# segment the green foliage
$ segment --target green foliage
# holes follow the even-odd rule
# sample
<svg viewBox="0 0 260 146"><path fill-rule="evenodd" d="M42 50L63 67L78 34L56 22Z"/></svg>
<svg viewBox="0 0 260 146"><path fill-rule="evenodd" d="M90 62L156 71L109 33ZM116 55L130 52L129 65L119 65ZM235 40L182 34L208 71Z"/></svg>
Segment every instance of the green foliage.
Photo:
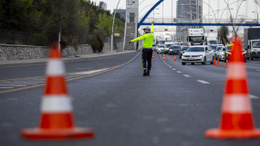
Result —
<svg viewBox="0 0 260 146"><path fill-rule="evenodd" d="M35 45L49 45L49 43L58 39L58 34L61 28L62 39L62 43L66 45L75 45L72 43L78 43L79 38L83 38L95 34L97 40L101 39L102 40L104 36L110 36L112 31L111 28L112 27L113 15L108 11L103 10L97 6L92 1L88 0L0 0L0 26L1 30L7 31L18 32L23 32L29 36L33 36L33 41L30 41ZM124 33L124 21L117 13L116 17L114 29L114 33L120 33L120 35ZM72 39L73 36L77 39ZM100 49L99 47L98 51L99 53Z"/></svg>
<svg viewBox="0 0 260 146"><path fill-rule="evenodd" d="M226 26L221 26L219 30L218 31L218 39L221 40L222 43L224 44L225 41L229 43L229 41L227 37L229 34L228 27Z"/></svg>
<svg viewBox="0 0 260 146"><path fill-rule="evenodd" d="M101 37L97 34L95 34L92 39L91 44L92 49L94 53L98 53L102 52L104 45L104 43Z"/></svg>

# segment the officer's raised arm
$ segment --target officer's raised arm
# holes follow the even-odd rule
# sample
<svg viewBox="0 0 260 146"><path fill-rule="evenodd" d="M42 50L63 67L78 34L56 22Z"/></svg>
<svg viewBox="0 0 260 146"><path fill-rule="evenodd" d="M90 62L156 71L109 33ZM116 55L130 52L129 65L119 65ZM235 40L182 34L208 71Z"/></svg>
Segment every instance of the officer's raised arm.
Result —
<svg viewBox="0 0 260 146"><path fill-rule="evenodd" d="M154 22L155 21L151 22L151 33L154 33Z"/></svg>

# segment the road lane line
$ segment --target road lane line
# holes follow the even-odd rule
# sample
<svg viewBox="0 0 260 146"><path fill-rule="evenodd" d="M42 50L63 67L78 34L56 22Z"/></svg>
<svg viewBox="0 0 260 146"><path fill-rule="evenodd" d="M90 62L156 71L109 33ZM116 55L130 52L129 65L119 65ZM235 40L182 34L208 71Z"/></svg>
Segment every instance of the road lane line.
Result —
<svg viewBox="0 0 260 146"><path fill-rule="evenodd" d="M177 70L173 68L172 70L176 71L174 70Z"/></svg>
<svg viewBox="0 0 260 146"><path fill-rule="evenodd" d="M183 72L179 71L177 71L178 74L179 72L179 74Z"/></svg>
<svg viewBox="0 0 260 146"><path fill-rule="evenodd" d="M258 99L260 98L254 95L249 94L251 95L249 97L252 99Z"/></svg>
<svg viewBox="0 0 260 146"><path fill-rule="evenodd" d="M87 71L80 72L72 73L68 73L70 74L74 74L83 75L92 74L98 72L105 71L103 70L107 70L110 68L106 68L104 69L97 70Z"/></svg>
<svg viewBox="0 0 260 146"><path fill-rule="evenodd" d="M18 91L32 88L44 86L46 84L37 84L39 85L34 85L25 87L12 89L8 90L0 91L0 95L2 93L6 93ZM102 73L107 72L109 71L117 68L121 66L114 66L116 67L112 67L107 70L102 71L94 73L95 74L90 74L74 78L68 79L65 81L70 81L83 78L92 76L97 75Z"/></svg>
<svg viewBox="0 0 260 146"><path fill-rule="evenodd" d="M0 87L0 89L13 89L15 87Z"/></svg>
<svg viewBox="0 0 260 146"><path fill-rule="evenodd" d="M0 84L0 86L5 86L18 87L24 87L28 85L12 85L11 83L11 85L7 83L8 84Z"/></svg>
<svg viewBox="0 0 260 146"><path fill-rule="evenodd" d="M89 74L78 77L67 79L66 80L66 81L70 81L79 79L87 77L95 76L96 75L110 71L125 65L129 63L135 59L141 54L139 52L136 56L127 62L117 66L112 67L108 67L107 70L105 70L91 74ZM3 93L15 92L16 91L24 90L32 88L40 87L46 85L44 84L39 84L37 85L28 86L24 87L18 88L8 90L0 91L0 94ZM36 78L34 77L28 77L24 78L20 78L14 79L1 80L3 81L12 80L25 79L32 78ZM45 77L43 76L36 76L39 77ZM98 69L101 70L106 68L101 68L103 69ZM68 72L67 74L69 74Z"/></svg>
<svg viewBox="0 0 260 146"><path fill-rule="evenodd" d="M202 80L197 80L197 82L204 84L211 84L209 82Z"/></svg>
<svg viewBox="0 0 260 146"><path fill-rule="evenodd" d="M187 74L183 74L183 76L188 77L188 78L191 77L191 76Z"/></svg>

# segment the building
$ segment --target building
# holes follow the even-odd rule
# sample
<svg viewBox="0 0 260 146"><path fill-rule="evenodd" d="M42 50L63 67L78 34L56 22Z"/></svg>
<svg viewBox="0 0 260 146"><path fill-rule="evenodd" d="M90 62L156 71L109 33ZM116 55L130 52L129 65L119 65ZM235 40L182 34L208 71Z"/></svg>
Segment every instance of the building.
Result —
<svg viewBox="0 0 260 146"><path fill-rule="evenodd" d="M107 10L107 3L106 3L102 1L100 1L99 6L101 9L106 10Z"/></svg>
<svg viewBox="0 0 260 146"><path fill-rule="evenodd" d="M176 12L177 22L180 23L197 23L202 22L203 10L203 0L178 0L176 6ZM176 36L177 40L180 40L182 36L182 30L185 29L189 28L189 26L177 26L176 32Z"/></svg>
<svg viewBox="0 0 260 146"><path fill-rule="evenodd" d="M121 18L127 19L126 18L126 9L117 9L116 12L117 13L121 16ZM115 13L115 8L114 11Z"/></svg>
<svg viewBox="0 0 260 146"><path fill-rule="evenodd" d="M139 0L126 0L126 21L125 30L124 45L123 45L125 50L130 50L137 49L138 44L137 42L129 44L128 41L133 39L137 37L137 28L139 12Z"/></svg>

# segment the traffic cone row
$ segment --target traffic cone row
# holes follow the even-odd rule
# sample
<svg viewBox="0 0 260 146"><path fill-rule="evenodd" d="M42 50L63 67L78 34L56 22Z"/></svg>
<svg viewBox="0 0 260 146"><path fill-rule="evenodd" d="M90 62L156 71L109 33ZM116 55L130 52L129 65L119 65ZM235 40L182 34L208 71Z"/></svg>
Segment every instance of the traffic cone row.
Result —
<svg viewBox="0 0 260 146"><path fill-rule="evenodd" d="M214 57L213 65L219 66L220 65L219 60L220 59L217 59L217 63L216 64L216 59ZM228 67L228 60L226 60L225 68L226 67Z"/></svg>
<svg viewBox="0 0 260 146"><path fill-rule="evenodd" d="M238 139L249 138L260 138L260 129L254 129L253 114L251 104L249 97L248 83L246 69L242 54L241 53L242 48L240 39L236 38L234 44L232 51L232 55L230 57L230 67L228 68L225 91L223 99L222 108L220 127L217 129L211 129L205 132L205 136L211 138L234 138Z"/></svg>
<svg viewBox="0 0 260 146"><path fill-rule="evenodd" d="M88 129L78 128L74 126L74 121L72 111L71 98L69 97L65 79L65 68L60 56L57 46L57 42L51 46L50 54L50 58L47 65L47 71L46 84L41 106L41 116L39 128L30 129L26 129L22 130L21 135L25 138L37 140L42 139L59 139L57 140L66 139L90 138L94 138L94 132Z"/></svg>

